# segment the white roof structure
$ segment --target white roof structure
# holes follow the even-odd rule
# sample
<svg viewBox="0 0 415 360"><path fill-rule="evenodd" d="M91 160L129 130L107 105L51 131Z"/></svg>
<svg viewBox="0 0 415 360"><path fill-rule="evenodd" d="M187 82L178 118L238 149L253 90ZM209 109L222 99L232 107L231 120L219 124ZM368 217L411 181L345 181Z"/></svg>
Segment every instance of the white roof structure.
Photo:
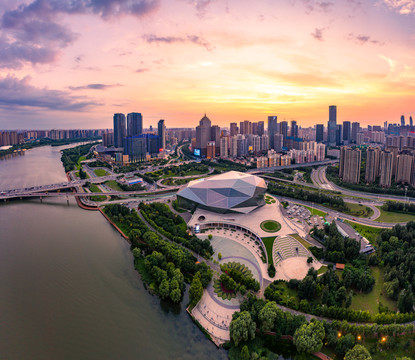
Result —
<svg viewBox="0 0 415 360"><path fill-rule="evenodd" d="M257 176L234 171L191 181L186 185L177 193L177 197L181 206L187 208L194 208L199 207L216 212L223 213L233 212L240 213L248 213L256 208L265 204L264 195L267 189L267 185L263 179Z"/></svg>

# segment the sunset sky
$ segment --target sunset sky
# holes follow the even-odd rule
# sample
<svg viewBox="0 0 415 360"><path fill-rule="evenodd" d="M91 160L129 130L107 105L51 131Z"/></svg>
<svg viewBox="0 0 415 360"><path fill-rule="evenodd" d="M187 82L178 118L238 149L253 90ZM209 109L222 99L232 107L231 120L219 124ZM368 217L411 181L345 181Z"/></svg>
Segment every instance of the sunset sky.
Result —
<svg viewBox="0 0 415 360"><path fill-rule="evenodd" d="M415 115L415 0L256 0L39 0L31 1L1 0L0 6L0 129L45 128L111 128L113 113L142 112L145 126L154 125L159 119L164 118L168 127L194 127L205 112L215 125L228 126L230 122L266 120L268 115L277 115L279 120L297 120L302 127L328 122L328 105L338 105L338 121L358 121L365 125L399 121L400 115Z"/></svg>

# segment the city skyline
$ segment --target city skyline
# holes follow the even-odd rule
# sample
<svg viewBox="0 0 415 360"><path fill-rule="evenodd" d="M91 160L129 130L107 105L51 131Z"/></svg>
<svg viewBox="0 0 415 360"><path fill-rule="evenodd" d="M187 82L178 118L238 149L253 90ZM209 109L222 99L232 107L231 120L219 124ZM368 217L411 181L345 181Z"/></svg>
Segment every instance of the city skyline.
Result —
<svg viewBox="0 0 415 360"><path fill-rule="evenodd" d="M411 0L399 1L394 0L321 2L312 0L292 1L262 1L252 4L245 1L146 1L115 0L103 3L39 0L22 2L8 0L0 4L0 26L3 35L0 42L0 129L79 128L111 128L113 113L139 111L147 124L155 126L160 119L166 119L170 127L194 127L205 111L214 123L222 127L242 120L263 121L275 114L280 121L295 121L305 127L328 121L327 106L337 104L337 122L360 122L363 126L384 123L399 123L402 113L407 119L414 114L415 70L413 66L415 37L415 2Z"/></svg>

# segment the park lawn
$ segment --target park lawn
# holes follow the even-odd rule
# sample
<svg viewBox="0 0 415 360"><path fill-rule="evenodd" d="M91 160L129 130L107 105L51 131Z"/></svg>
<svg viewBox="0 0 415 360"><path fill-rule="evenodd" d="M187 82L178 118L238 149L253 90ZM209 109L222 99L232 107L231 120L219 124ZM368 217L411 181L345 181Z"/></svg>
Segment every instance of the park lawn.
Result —
<svg viewBox="0 0 415 360"><path fill-rule="evenodd" d="M104 176L108 175L108 172L103 169L95 169L94 171L95 175L99 176L102 177L100 176Z"/></svg>
<svg viewBox="0 0 415 360"><path fill-rule="evenodd" d="M307 250L312 246L314 246L303 239L297 234L291 234L288 236L290 236L294 238L302 244Z"/></svg>
<svg viewBox="0 0 415 360"><path fill-rule="evenodd" d="M316 209L306 206L304 206L305 208L309 210L312 215L313 217L313 215L322 216L324 218L327 214L327 213L320 210Z"/></svg>
<svg viewBox="0 0 415 360"><path fill-rule="evenodd" d="M368 239L371 244L376 244L378 236L385 229L381 228L378 228L365 225L358 224L354 222L346 220L345 219L345 223L347 223L351 226L361 235L367 239Z"/></svg>
<svg viewBox="0 0 415 360"><path fill-rule="evenodd" d="M326 272L327 272L328 268L329 267L324 265L320 267L317 271L317 273L318 275L323 274Z"/></svg>
<svg viewBox="0 0 415 360"><path fill-rule="evenodd" d="M361 293L355 292L353 298L350 308L356 310L365 310L369 311L373 315L378 313L378 308L379 302L386 306L393 311L397 311L396 302L388 298L383 294L384 274L383 270L378 267L371 267L371 272L375 279L375 284L371 292L367 293Z"/></svg>
<svg viewBox="0 0 415 360"><path fill-rule="evenodd" d="M269 237L263 237L262 240L266 248L268 257L268 261L269 265L272 264L273 264L273 260L272 251L274 241L276 237L277 236L273 236Z"/></svg>
<svg viewBox="0 0 415 360"><path fill-rule="evenodd" d="M85 160L86 160L86 157L84 156L80 156L76 165L76 170L79 170L81 165L80 163Z"/></svg>
<svg viewBox="0 0 415 360"><path fill-rule="evenodd" d="M372 360L389 360L398 358L403 357L409 357L413 360L415 353L415 348L413 345L413 336L409 335L403 336L396 336L396 345L388 349L386 347L380 351L375 351L371 354ZM376 348L379 339L373 338L366 338L363 343L368 350L372 348Z"/></svg>
<svg viewBox="0 0 415 360"><path fill-rule="evenodd" d="M108 180L110 181L106 181L105 184L106 185L112 189L116 191L123 191L119 186L117 182L118 181L112 180Z"/></svg>
<svg viewBox="0 0 415 360"><path fill-rule="evenodd" d="M374 212L373 211L372 209L366 206L361 204L351 203L345 202L346 206L348 207L350 211L348 212L349 214L354 216L366 218L372 216Z"/></svg>
<svg viewBox="0 0 415 360"><path fill-rule="evenodd" d="M277 232L281 229L281 225L279 222L272 220L266 220L261 223L260 226L261 229L266 232L273 233Z"/></svg>
<svg viewBox="0 0 415 360"><path fill-rule="evenodd" d="M374 221L381 222L389 222L393 223L404 222L415 221L415 215L403 213L385 211L380 207L378 207L381 213L381 215Z"/></svg>
<svg viewBox="0 0 415 360"><path fill-rule="evenodd" d="M94 184L90 184L89 187L90 191L94 193L101 192L102 192L100 188L96 185ZM105 201L107 197L105 196L92 196L91 199L93 201Z"/></svg>

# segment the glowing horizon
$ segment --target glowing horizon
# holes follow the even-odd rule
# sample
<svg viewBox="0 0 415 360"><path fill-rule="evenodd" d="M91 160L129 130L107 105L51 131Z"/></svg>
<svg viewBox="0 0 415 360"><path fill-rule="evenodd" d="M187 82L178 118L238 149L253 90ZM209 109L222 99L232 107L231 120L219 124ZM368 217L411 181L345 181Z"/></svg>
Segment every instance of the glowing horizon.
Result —
<svg viewBox="0 0 415 360"><path fill-rule="evenodd" d="M57 0L5 0L0 6L0 129L32 128L111 128L113 113L141 112L145 127L155 126L159 119L165 119L167 127L195 127L205 111L214 124L228 127L230 122L251 121L266 121L268 115L278 115L278 121L296 120L300 126L307 127L319 123L328 124L328 105L338 105L338 122L357 121L365 126L369 124L400 123L400 115L415 116L415 0L372 0L362 3L357 0L326 1L304 0L263 0L256 2L229 0L115 0L103 2Z"/></svg>

